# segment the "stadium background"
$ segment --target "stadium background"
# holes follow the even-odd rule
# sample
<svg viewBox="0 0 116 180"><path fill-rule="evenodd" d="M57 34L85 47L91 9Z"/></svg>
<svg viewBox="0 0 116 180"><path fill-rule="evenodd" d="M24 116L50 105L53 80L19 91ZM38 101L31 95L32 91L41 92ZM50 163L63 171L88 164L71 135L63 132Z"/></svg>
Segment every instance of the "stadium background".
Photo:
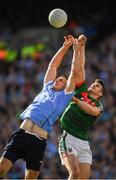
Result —
<svg viewBox="0 0 116 180"><path fill-rule="evenodd" d="M0 156L2 155L3 149L11 133L18 128L20 123L19 116L24 109L30 103L37 93L41 90L43 78L48 64L54 54L62 44L64 35L71 33L76 36L82 33L84 33L88 38L86 50L86 77L88 85L97 77L104 79L106 87L106 94L102 101L104 108L104 112L90 131L90 142L93 155L93 162L91 176L92 179L116 179L116 100L116 65L115 61L116 55L116 26L115 15L116 1L103 0L101 1L98 0L90 2L89 0L78 0L78 2L74 2L69 0L65 1L52 1L48 0L38 1L34 0L22 1L15 1L2 0L0 3ZM57 138L61 133L60 124L58 120L54 126L54 129L48 141L48 146L45 154L44 163L41 169L40 179L67 179L67 171L61 166L57 149L58 143ZM62 8L68 13L68 21L66 26L61 29L55 29L50 26L48 22L48 13L55 8ZM24 162L20 159L5 177L5 179L23 179L25 166ZM65 58L59 73L69 73L72 52L71 49Z"/></svg>

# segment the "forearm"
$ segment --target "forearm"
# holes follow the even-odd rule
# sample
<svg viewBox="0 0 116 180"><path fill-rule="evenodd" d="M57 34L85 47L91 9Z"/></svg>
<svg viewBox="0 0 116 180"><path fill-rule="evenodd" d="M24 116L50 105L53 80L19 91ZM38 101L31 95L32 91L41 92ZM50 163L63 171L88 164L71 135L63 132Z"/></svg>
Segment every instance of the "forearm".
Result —
<svg viewBox="0 0 116 180"><path fill-rule="evenodd" d="M80 54L78 66L78 73L76 81L76 84L78 84L83 81L85 80L85 46L82 46L80 49Z"/></svg>
<svg viewBox="0 0 116 180"><path fill-rule="evenodd" d="M82 110L91 115L93 114L93 107L85 102L80 100L80 99L73 97L73 100Z"/></svg>
<svg viewBox="0 0 116 180"><path fill-rule="evenodd" d="M80 50L80 54L78 62L78 72L76 80L76 84L78 84L83 81L85 80L85 46L81 46Z"/></svg>
<svg viewBox="0 0 116 180"><path fill-rule="evenodd" d="M86 40L87 40L86 36L82 34L82 35L79 36L78 40L80 44L80 64L79 62L80 69L82 69L83 71L85 64L85 54Z"/></svg>
<svg viewBox="0 0 116 180"><path fill-rule="evenodd" d="M79 74L78 75L80 74L78 73L83 74L81 75L82 77L84 72L85 75L84 71L85 61L85 43L86 41L85 36L81 35L78 39L75 39L75 41L73 45L73 49L74 51L73 56L72 67L72 71L77 71L75 72Z"/></svg>
<svg viewBox="0 0 116 180"><path fill-rule="evenodd" d="M83 70L85 66L85 45L81 47L80 50L80 57L79 66L81 70Z"/></svg>
<svg viewBox="0 0 116 180"><path fill-rule="evenodd" d="M63 58L67 52L69 48L70 47L62 46L54 56L52 59L50 64L56 67L56 70L58 68Z"/></svg>
<svg viewBox="0 0 116 180"><path fill-rule="evenodd" d="M79 66L80 56L80 52L77 50L76 49L73 53L73 58L71 68L72 73L77 74L79 70Z"/></svg>

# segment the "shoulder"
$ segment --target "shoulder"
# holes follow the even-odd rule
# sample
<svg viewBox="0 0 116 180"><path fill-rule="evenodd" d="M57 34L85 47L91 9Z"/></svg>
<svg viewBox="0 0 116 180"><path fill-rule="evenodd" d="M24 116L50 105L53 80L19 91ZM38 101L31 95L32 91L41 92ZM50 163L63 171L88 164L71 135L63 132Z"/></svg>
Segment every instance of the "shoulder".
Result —
<svg viewBox="0 0 116 180"><path fill-rule="evenodd" d="M76 89L77 89L81 87L85 84L87 83L84 81L79 82L81 83L76 84Z"/></svg>
<svg viewBox="0 0 116 180"><path fill-rule="evenodd" d="M83 92L86 92L88 88L87 89L87 85L85 81L84 81L80 82L80 83L76 85L75 91L75 95L77 95Z"/></svg>
<svg viewBox="0 0 116 180"><path fill-rule="evenodd" d="M97 102L97 106L101 112L104 110L102 103L99 101Z"/></svg>
<svg viewBox="0 0 116 180"><path fill-rule="evenodd" d="M54 81L47 81L49 82L43 84L45 85L43 86L44 88L53 84Z"/></svg>
<svg viewBox="0 0 116 180"><path fill-rule="evenodd" d="M69 92L66 92L65 88L63 91L64 95L74 95L74 90Z"/></svg>
<svg viewBox="0 0 116 180"><path fill-rule="evenodd" d="M66 92L65 88L64 90L61 91L60 95L61 95L63 99L70 99L71 97L71 100L74 95L74 91Z"/></svg>
<svg viewBox="0 0 116 180"><path fill-rule="evenodd" d="M78 84L76 86L75 90L83 89L83 90L87 91L87 85L85 81L83 81Z"/></svg>

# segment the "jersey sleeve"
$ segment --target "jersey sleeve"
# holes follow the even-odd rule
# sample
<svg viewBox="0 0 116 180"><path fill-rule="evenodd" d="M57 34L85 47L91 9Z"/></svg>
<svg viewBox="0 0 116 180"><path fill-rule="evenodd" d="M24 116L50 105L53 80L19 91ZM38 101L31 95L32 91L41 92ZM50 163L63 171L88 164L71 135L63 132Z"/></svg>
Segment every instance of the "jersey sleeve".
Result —
<svg viewBox="0 0 116 180"><path fill-rule="evenodd" d="M102 111L103 113L103 106L100 101L97 105L97 106L101 113Z"/></svg>
<svg viewBox="0 0 116 180"><path fill-rule="evenodd" d="M82 82L76 85L75 94L74 94L77 98L79 94L83 92L86 92L87 90L87 84L84 82L86 81Z"/></svg>
<svg viewBox="0 0 116 180"><path fill-rule="evenodd" d="M52 85L54 81L50 81L46 83L45 83L43 87L45 88L50 85Z"/></svg>

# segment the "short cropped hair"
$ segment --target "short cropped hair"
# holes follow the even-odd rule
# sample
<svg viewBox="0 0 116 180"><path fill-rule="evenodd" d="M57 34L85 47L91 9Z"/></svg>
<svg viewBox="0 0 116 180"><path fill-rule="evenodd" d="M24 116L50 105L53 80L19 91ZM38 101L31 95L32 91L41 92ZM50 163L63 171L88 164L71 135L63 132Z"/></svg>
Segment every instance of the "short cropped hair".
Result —
<svg viewBox="0 0 116 180"><path fill-rule="evenodd" d="M68 80L68 76L65 74L59 76L63 77L67 78L65 79Z"/></svg>
<svg viewBox="0 0 116 180"><path fill-rule="evenodd" d="M106 92L104 82L102 79L96 79L95 82L97 82L102 86L102 90L103 96Z"/></svg>

